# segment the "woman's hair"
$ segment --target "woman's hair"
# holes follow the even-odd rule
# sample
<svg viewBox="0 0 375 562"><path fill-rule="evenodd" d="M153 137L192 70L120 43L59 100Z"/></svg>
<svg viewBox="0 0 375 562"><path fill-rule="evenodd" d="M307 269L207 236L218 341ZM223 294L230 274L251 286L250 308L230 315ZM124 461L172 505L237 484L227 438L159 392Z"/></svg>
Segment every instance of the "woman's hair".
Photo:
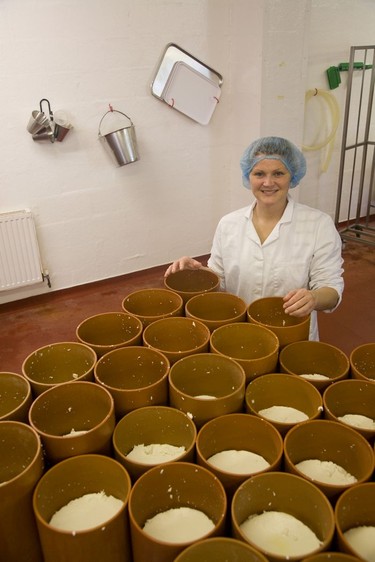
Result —
<svg viewBox="0 0 375 562"><path fill-rule="evenodd" d="M243 184L246 188L250 189L249 175L254 166L259 162L265 159L279 159L285 166L291 175L290 188L297 186L306 173L306 161L302 152L291 142L286 139L279 137L264 137L255 141L248 146L241 157L240 164L242 172L242 178Z"/></svg>

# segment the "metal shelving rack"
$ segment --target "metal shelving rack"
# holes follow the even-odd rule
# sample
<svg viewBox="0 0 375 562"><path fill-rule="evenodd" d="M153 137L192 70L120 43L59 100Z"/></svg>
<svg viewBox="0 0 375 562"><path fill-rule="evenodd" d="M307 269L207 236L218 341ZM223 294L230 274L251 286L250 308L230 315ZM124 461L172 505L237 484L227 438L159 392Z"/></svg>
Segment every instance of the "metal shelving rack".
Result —
<svg viewBox="0 0 375 562"><path fill-rule="evenodd" d="M375 70L375 45L370 46L351 46L348 71L347 90L343 128L338 187L336 206L335 224L343 241L350 240L375 246L375 123L371 124L374 102Z"/></svg>

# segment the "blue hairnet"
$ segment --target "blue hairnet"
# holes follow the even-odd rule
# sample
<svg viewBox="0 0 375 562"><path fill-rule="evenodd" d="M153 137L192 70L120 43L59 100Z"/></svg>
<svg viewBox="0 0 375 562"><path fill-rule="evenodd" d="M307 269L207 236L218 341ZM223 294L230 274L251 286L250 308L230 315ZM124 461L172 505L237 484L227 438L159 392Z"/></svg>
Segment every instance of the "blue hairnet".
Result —
<svg viewBox="0 0 375 562"><path fill-rule="evenodd" d="M279 137L264 137L255 141L247 147L242 156L240 162L242 173L242 178L243 184L246 188L250 189L249 175L254 166L259 162L265 159L278 159L283 163L291 175L290 187L292 188L298 185L300 181L304 176L306 172L306 161L302 152L291 142L286 139Z"/></svg>

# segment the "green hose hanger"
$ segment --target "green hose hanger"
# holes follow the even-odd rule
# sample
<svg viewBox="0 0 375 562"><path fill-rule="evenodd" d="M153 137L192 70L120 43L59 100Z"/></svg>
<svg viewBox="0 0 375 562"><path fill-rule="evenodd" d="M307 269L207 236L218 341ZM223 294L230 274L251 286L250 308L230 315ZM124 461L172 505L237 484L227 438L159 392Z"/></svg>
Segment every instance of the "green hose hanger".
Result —
<svg viewBox="0 0 375 562"><path fill-rule="evenodd" d="M337 88L341 82L340 72L345 71L349 71L350 63L346 62L347 63L341 63L337 66L331 66L326 70L329 86L331 90ZM353 62L353 69L358 70L371 69L373 65L366 64L366 65L362 62Z"/></svg>

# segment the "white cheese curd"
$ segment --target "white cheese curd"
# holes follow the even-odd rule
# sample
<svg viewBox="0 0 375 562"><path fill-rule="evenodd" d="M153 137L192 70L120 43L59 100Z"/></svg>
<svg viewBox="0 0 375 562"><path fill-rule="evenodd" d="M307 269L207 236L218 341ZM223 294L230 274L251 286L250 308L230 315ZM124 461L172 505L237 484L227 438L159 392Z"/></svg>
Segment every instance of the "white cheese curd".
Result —
<svg viewBox="0 0 375 562"><path fill-rule="evenodd" d="M369 417L363 415L357 414L346 414L337 418L337 419L346 424L359 428L366 429L375 430L375 420Z"/></svg>
<svg viewBox="0 0 375 562"><path fill-rule="evenodd" d="M330 380L330 378L328 376L316 373L313 373L309 374L301 374L300 376L308 380Z"/></svg>
<svg viewBox="0 0 375 562"><path fill-rule="evenodd" d="M158 540L173 543L183 543L198 540L215 528L212 520L199 510L187 507L181 507L175 508L162 512L147 520L143 528L144 532L150 536Z"/></svg>
<svg viewBox="0 0 375 562"><path fill-rule="evenodd" d="M207 462L218 469L237 474L252 474L264 470L271 465L262 456L252 452L244 450L224 450L213 455L207 459Z"/></svg>
<svg viewBox="0 0 375 562"><path fill-rule="evenodd" d="M63 435L63 437L72 437L82 435L87 433L87 430L75 430L73 427L70 432L66 434Z"/></svg>
<svg viewBox="0 0 375 562"><path fill-rule="evenodd" d="M296 468L304 474L312 479L323 483L337 485L342 485L353 484L357 482L357 478L348 472L342 467L331 461L321 461L317 459L307 459L296 464Z"/></svg>
<svg viewBox="0 0 375 562"><path fill-rule="evenodd" d="M159 464L174 460L184 453L186 449L184 446L175 446L168 444L150 444L148 445L140 444L134 446L132 450L126 455L127 459L143 464Z"/></svg>
<svg viewBox="0 0 375 562"><path fill-rule="evenodd" d="M86 530L97 526L107 522L120 510L123 505L123 501L111 496L107 496L104 491L97 493L91 493L75 499L71 501L56 512L52 517L49 523L56 528L69 531L75 531Z"/></svg>
<svg viewBox="0 0 375 562"><path fill-rule="evenodd" d="M271 407L260 410L258 414L270 420L285 423L296 423L307 420L308 416L303 412L297 409L291 407L279 405L276 405Z"/></svg>
<svg viewBox="0 0 375 562"><path fill-rule="evenodd" d="M350 529L344 533L345 538L352 548L356 551L359 556L368 562L375 562L375 526L358 526Z"/></svg>
<svg viewBox="0 0 375 562"><path fill-rule="evenodd" d="M310 528L292 515L283 512L269 511L258 515L253 515L243 522L240 527L246 536L259 548L266 552L287 557L294 556L303 557L316 550L322 544Z"/></svg>

